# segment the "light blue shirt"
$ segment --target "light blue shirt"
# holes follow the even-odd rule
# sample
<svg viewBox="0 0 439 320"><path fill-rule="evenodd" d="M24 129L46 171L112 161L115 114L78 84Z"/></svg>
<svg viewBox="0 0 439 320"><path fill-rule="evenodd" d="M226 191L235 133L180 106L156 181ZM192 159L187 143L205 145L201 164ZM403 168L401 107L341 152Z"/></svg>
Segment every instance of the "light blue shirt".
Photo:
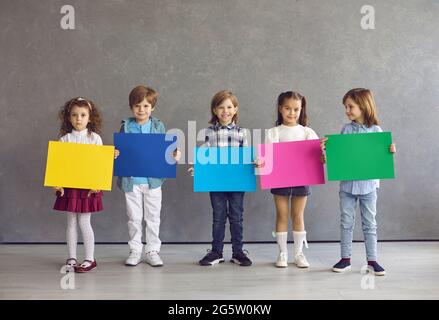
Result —
<svg viewBox="0 0 439 320"><path fill-rule="evenodd" d="M128 127L129 133L151 133L151 119L149 119L148 122L142 125L138 124L135 120L128 123Z"/></svg>
<svg viewBox="0 0 439 320"><path fill-rule="evenodd" d="M370 193L374 191L379 188L380 184L378 179L368 180L344 181L340 181L340 191L341 191L355 195L362 195ZM351 123L347 124L342 128L341 133L342 134L370 133L371 132L382 132L382 130L379 126L375 125L368 127L366 125L362 125L352 121Z"/></svg>
<svg viewBox="0 0 439 320"><path fill-rule="evenodd" d="M139 124L135 121L131 121L128 123L128 127L129 133L151 133L151 119L148 119L150 120L146 123L142 125ZM133 184L135 185L144 184L148 184L148 178L146 177L133 177Z"/></svg>
<svg viewBox="0 0 439 320"><path fill-rule="evenodd" d="M124 192L133 192L133 177L123 177L119 176L117 179L117 186ZM151 134L160 133L167 133L164 124L160 120L153 116L150 117L151 123L151 127L150 132ZM164 178L160 178L148 177L147 179L150 190L151 189L159 188L163 184L166 179ZM120 133L128 133L131 131L128 127L131 122L135 122L135 119L132 117L130 117L122 120L120 129ZM142 128L139 129L142 130Z"/></svg>

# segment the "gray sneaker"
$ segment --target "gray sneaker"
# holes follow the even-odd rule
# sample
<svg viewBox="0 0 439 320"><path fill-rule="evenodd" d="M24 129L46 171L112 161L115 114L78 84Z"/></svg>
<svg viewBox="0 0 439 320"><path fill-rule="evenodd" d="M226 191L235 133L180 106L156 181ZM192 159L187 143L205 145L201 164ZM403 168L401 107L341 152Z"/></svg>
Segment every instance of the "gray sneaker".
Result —
<svg viewBox="0 0 439 320"><path fill-rule="evenodd" d="M139 264L142 260L142 253L140 252L135 251L131 251L129 255L129 256L125 262L125 265L128 266L135 266Z"/></svg>
<svg viewBox="0 0 439 320"><path fill-rule="evenodd" d="M146 263L147 263L153 267L158 267L163 266L163 262L160 257L157 251L149 251L151 252L147 252L146 255L145 259Z"/></svg>

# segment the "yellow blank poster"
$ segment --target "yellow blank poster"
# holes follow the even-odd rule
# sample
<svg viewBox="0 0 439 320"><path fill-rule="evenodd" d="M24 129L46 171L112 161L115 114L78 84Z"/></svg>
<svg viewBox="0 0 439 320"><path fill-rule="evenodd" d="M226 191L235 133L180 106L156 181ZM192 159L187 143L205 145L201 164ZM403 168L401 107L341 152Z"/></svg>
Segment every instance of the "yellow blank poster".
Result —
<svg viewBox="0 0 439 320"><path fill-rule="evenodd" d="M114 146L100 146L96 145L72 143L49 141L47 162L44 186L53 186L86 189L111 190L112 184L114 153Z"/></svg>

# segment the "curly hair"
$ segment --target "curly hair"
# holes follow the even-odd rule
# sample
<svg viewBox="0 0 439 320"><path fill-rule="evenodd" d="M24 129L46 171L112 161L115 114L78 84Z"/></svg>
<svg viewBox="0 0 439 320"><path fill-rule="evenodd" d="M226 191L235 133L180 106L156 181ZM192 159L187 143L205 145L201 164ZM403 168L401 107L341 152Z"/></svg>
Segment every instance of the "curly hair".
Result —
<svg viewBox="0 0 439 320"><path fill-rule="evenodd" d="M73 127L70 121L70 115L71 109L75 106L87 108L89 111L89 122L87 125L88 133L94 132L100 135L102 126L102 118L100 112L95 104L91 100L79 97L68 100L60 109L58 116L61 121L61 126L59 135L60 137L72 131Z"/></svg>

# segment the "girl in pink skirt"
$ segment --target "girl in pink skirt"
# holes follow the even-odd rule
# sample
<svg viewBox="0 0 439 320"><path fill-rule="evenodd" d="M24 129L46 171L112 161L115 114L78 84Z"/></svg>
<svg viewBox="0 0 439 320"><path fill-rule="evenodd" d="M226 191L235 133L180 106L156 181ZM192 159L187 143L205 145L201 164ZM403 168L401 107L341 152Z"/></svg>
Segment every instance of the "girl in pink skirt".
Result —
<svg viewBox="0 0 439 320"><path fill-rule="evenodd" d="M67 230L66 235L69 255L66 264L69 268L74 268L75 272L86 272L94 270L97 266L94 256L94 233L90 221L91 213L98 212L103 210L102 199L102 191L98 190L78 189L71 188L55 187L57 197L54 206L54 210L63 211L67 211ZM101 131L101 116L99 111L93 102L84 98L79 97L67 101L61 109L59 115L61 122L60 137L59 141L63 142L89 144L102 145L102 140L98 133ZM77 263L77 257L76 253L77 243L77 228L78 224L82 233L85 250L85 259L79 266Z"/></svg>

